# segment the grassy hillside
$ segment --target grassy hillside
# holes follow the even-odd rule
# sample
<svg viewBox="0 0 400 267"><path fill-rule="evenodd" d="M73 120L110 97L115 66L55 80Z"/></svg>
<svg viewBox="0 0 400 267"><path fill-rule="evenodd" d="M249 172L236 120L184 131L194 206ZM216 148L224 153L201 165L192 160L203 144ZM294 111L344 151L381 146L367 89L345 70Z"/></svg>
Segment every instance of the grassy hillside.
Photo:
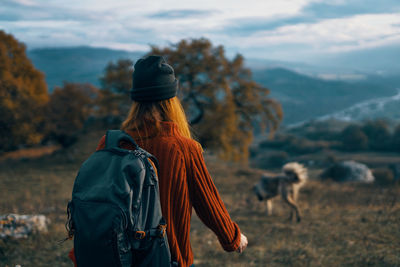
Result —
<svg viewBox="0 0 400 267"><path fill-rule="evenodd" d="M288 210L278 198L275 202L275 214L269 217L265 216L266 208L265 203L258 202L251 192L252 185L258 181L261 170L220 162L211 155L206 155L209 169L231 216L240 225L242 232L248 236L249 246L243 254L227 253L222 250L214 234L204 226L196 216L192 217L191 240L194 253L196 266L400 266L400 229L398 223L400 219L400 187L378 187L374 185L348 184L340 184L315 180L321 169L310 169L311 181L301 190L299 202L304 217L300 224L287 222ZM44 214L52 220L48 234L32 236L24 240L0 240L0 266L14 266L18 264L25 266L72 266L66 254L72 246L72 242L68 241L60 245L57 241L65 237L64 223L66 218L65 209L67 201L70 197L73 181L80 164L94 148L104 131L89 133L70 149L44 158L20 161L12 160L0 162L0 213ZM373 155L376 160L381 156Z"/></svg>

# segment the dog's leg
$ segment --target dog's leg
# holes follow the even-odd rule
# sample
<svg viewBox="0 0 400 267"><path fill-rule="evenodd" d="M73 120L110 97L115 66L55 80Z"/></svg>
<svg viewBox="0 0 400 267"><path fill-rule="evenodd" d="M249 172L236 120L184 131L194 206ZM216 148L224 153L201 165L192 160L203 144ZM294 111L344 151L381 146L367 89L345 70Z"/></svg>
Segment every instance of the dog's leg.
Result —
<svg viewBox="0 0 400 267"><path fill-rule="evenodd" d="M280 191L281 189L281 196L284 201L289 205L290 209L290 214L288 218L288 221L292 221L293 215L293 210L295 210L294 206L295 207L296 207L295 203L293 200L293 190L291 186L285 183L282 183L281 186Z"/></svg>
<svg viewBox="0 0 400 267"><path fill-rule="evenodd" d="M273 200L269 199L267 201L267 216L273 215L272 214L272 201Z"/></svg>
<svg viewBox="0 0 400 267"><path fill-rule="evenodd" d="M290 206L291 210L290 217L290 221L292 218L292 214L294 210L296 213L296 218L297 222L300 222L301 220L301 218L299 210L292 196L287 194L284 194L283 196L283 200Z"/></svg>
<svg viewBox="0 0 400 267"><path fill-rule="evenodd" d="M293 217L293 210L294 209L290 208L290 214L288 218L288 221L291 222Z"/></svg>
<svg viewBox="0 0 400 267"><path fill-rule="evenodd" d="M292 198L296 203L298 199L298 192L299 190L297 186L295 184L293 187L292 196Z"/></svg>

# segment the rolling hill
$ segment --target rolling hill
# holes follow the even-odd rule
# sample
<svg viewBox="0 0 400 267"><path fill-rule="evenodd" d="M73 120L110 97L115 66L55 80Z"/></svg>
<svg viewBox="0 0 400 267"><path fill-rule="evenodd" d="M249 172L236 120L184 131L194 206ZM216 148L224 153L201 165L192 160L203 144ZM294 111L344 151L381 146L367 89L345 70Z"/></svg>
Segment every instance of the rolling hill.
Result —
<svg viewBox="0 0 400 267"><path fill-rule="evenodd" d="M282 104L285 116L284 124L290 124L330 114L353 106L361 102L377 98L395 96L397 91L394 86L395 82L389 82L383 78L379 81L375 81L368 79L354 82L334 81L330 81L316 78L300 74L286 69L278 68L271 69L257 70L253 71L253 76L256 81L270 89L272 97L278 99ZM390 113L381 113L382 116L391 116Z"/></svg>
<svg viewBox="0 0 400 267"><path fill-rule="evenodd" d="M30 50L27 52L28 56L32 61L37 69L41 70L45 75L49 90L51 93L55 86L62 86L64 81L86 83L90 83L96 86L100 86L99 78L103 72L107 64L111 61L116 61L119 59L130 59L134 61L141 57L144 53L140 52L131 52L119 50L113 50L105 48L79 47L72 47L68 48L46 48Z"/></svg>
<svg viewBox="0 0 400 267"><path fill-rule="evenodd" d="M271 90L271 96L276 99L282 104L285 113L283 124L287 125L323 116L350 108L364 101L396 95L397 90L400 86L400 79L396 76L387 77L377 76L351 82L345 81L326 80L301 74L286 68L282 68L268 61L256 60L249 60L249 66L253 71L253 78L259 83ZM29 50L28 55L38 69L45 73L50 92L56 86L62 86L63 81L76 82L85 82L100 86L99 79L108 63L120 59L130 59L134 61L142 56L143 52L132 52L102 48L82 47L72 47L70 48L46 48ZM296 66L296 70L303 68L310 68L310 66L297 63L293 65L281 61L279 65L291 67ZM393 117L393 108L379 112L379 116ZM271 64L272 68L263 66ZM258 64L251 65L252 61Z"/></svg>

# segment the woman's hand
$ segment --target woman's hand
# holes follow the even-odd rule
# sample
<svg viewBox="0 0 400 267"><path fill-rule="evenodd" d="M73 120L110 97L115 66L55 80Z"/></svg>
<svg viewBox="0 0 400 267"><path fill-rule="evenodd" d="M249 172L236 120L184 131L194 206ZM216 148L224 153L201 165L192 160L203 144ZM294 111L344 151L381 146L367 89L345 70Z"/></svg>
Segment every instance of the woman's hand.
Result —
<svg viewBox="0 0 400 267"><path fill-rule="evenodd" d="M248 244L248 241L246 236L242 234L241 233L241 238L239 247L236 251L239 253L242 253L246 248Z"/></svg>

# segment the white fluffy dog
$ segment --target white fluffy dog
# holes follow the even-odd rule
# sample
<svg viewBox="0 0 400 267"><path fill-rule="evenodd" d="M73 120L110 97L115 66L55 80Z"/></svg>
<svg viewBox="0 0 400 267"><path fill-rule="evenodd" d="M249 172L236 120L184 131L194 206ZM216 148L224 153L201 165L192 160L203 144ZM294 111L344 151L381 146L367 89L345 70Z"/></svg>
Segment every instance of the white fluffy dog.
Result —
<svg viewBox="0 0 400 267"><path fill-rule="evenodd" d="M285 164L282 168L282 173L272 176L265 174L261 177L260 181L255 185L253 189L255 193L260 201L267 200L267 214L271 214L272 210L272 199L280 194L282 198L289 206L291 208L289 220L293 220L292 219L294 211L296 214L296 218L297 222L300 222L301 218L299 210L296 203L298 193L300 188L304 185L308 178L307 169L303 165L296 162L292 162Z"/></svg>

